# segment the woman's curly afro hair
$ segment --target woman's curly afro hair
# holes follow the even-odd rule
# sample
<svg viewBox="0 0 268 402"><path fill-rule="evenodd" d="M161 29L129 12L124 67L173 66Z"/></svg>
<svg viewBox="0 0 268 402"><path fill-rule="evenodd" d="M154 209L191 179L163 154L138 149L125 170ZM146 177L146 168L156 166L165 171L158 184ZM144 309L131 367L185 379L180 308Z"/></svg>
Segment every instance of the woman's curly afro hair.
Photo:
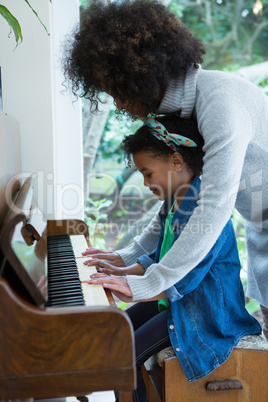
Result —
<svg viewBox="0 0 268 402"><path fill-rule="evenodd" d="M88 98L96 108L101 92L107 92L114 97L128 103L141 102L149 108L151 113L156 112L162 97L171 80L175 79L193 63L202 63L202 56L205 52L202 42L191 34L182 24L173 13L158 1L142 0L126 0L105 3L98 0L93 0L88 8L82 13L80 26L64 42L62 62L63 71L67 84L71 84L72 92L76 95Z"/></svg>
<svg viewBox="0 0 268 402"><path fill-rule="evenodd" d="M150 153L153 157L158 157L166 159L175 152L180 153L184 161L197 177L202 173L204 152L203 150L204 140L198 129L196 121L192 118L184 119L176 115L167 115L154 118L162 124L163 124L169 133L177 133L191 139L196 143L197 147L178 146L175 151L173 150L162 141L156 138L152 133L151 129L146 125L141 126L136 132L137 133L125 137L122 143L122 147L128 167L132 167L132 158L135 153L142 152Z"/></svg>

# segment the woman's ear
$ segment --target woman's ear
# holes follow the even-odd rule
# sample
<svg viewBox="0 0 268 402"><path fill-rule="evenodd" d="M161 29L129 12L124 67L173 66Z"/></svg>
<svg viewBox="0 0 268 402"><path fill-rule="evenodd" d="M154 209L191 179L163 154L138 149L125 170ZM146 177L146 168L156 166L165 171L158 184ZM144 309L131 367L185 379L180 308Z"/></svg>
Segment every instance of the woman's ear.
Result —
<svg viewBox="0 0 268 402"><path fill-rule="evenodd" d="M171 155L171 162L174 169L175 170L178 172L180 172L183 168L184 162L183 158L181 154L177 152L176 152Z"/></svg>

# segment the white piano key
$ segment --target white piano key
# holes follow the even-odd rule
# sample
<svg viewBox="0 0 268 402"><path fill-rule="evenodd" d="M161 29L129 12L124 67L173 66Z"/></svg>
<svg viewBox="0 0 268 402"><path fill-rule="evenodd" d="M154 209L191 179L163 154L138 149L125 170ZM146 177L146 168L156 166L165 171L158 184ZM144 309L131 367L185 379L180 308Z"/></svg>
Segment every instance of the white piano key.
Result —
<svg viewBox="0 0 268 402"><path fill-rule="evenodd" d="M82 235L73 235L75 236L70 236L74 253L75 254L78 273L81 284L82 289L84 296L86 306L109 306L110 304L107 298L106 294L102 285L94 285L83 282L90 279L90 275L97 272L95 266L90 266L84 265L84 261L90 259L90 257L86 257L80 254L88 248L85 237Z"/></svg>
<svg viewBox="0 0 268 402"><path fill-rule="evenodd" d="M70 236L71 241L75 257L78 258L84 258L84 256L82 254L88 247L86 240L84 236L85 235L74 235Z"/></svg>
<svg viewBox="0 0 268 402"><path fill-rule="evenodd" d="M81 281L87 280L90 279L90 275L97 272L95 266L90 266L84 265L84 261L88 260L85 258L77 258L76 261L79 277Z"/></svg>
<svg viewBox="0 0 268 402"><path fill-rule="evenodd" d="M86 283L81 283L82 288L84 296L86 306L108 306L110 305L103 288L102 285L94 285Z"/></svg>

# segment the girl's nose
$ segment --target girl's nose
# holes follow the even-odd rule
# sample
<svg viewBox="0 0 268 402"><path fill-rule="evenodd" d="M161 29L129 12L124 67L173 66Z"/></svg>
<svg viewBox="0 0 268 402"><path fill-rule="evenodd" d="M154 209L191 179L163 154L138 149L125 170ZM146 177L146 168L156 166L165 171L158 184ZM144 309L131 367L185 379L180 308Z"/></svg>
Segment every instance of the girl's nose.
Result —
<svg viewBox="0 0 268 402"><path fill-rule="evenodd" d="M149 186L148 181L146 177L144 177L144 186L148 187Z"/></svg>

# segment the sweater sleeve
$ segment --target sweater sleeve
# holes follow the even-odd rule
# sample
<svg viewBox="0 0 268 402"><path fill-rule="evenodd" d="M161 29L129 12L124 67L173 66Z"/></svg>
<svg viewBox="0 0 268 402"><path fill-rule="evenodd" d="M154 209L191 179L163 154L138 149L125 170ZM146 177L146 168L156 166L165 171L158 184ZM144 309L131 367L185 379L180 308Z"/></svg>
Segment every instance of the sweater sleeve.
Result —
<svg viewBox="0 0 268 402"><path fill-rule="evenodd" d="M218 92L216 88L205 98L200 99L201 95L196 106L196 112L199 129L204 138L204 149L205 153L200 198L198 205L183 231L181 235L159 263L151 265L142 277L132 276L127 276L127 280L133 295L134 300L144 299L152 297L167 289L179 281L204 259L213 246L231 215L235 202L247 147L252 135L252 125L249 111L242 105L243 93L239 98L229 93L227 88L225 92Z"/></svg>

